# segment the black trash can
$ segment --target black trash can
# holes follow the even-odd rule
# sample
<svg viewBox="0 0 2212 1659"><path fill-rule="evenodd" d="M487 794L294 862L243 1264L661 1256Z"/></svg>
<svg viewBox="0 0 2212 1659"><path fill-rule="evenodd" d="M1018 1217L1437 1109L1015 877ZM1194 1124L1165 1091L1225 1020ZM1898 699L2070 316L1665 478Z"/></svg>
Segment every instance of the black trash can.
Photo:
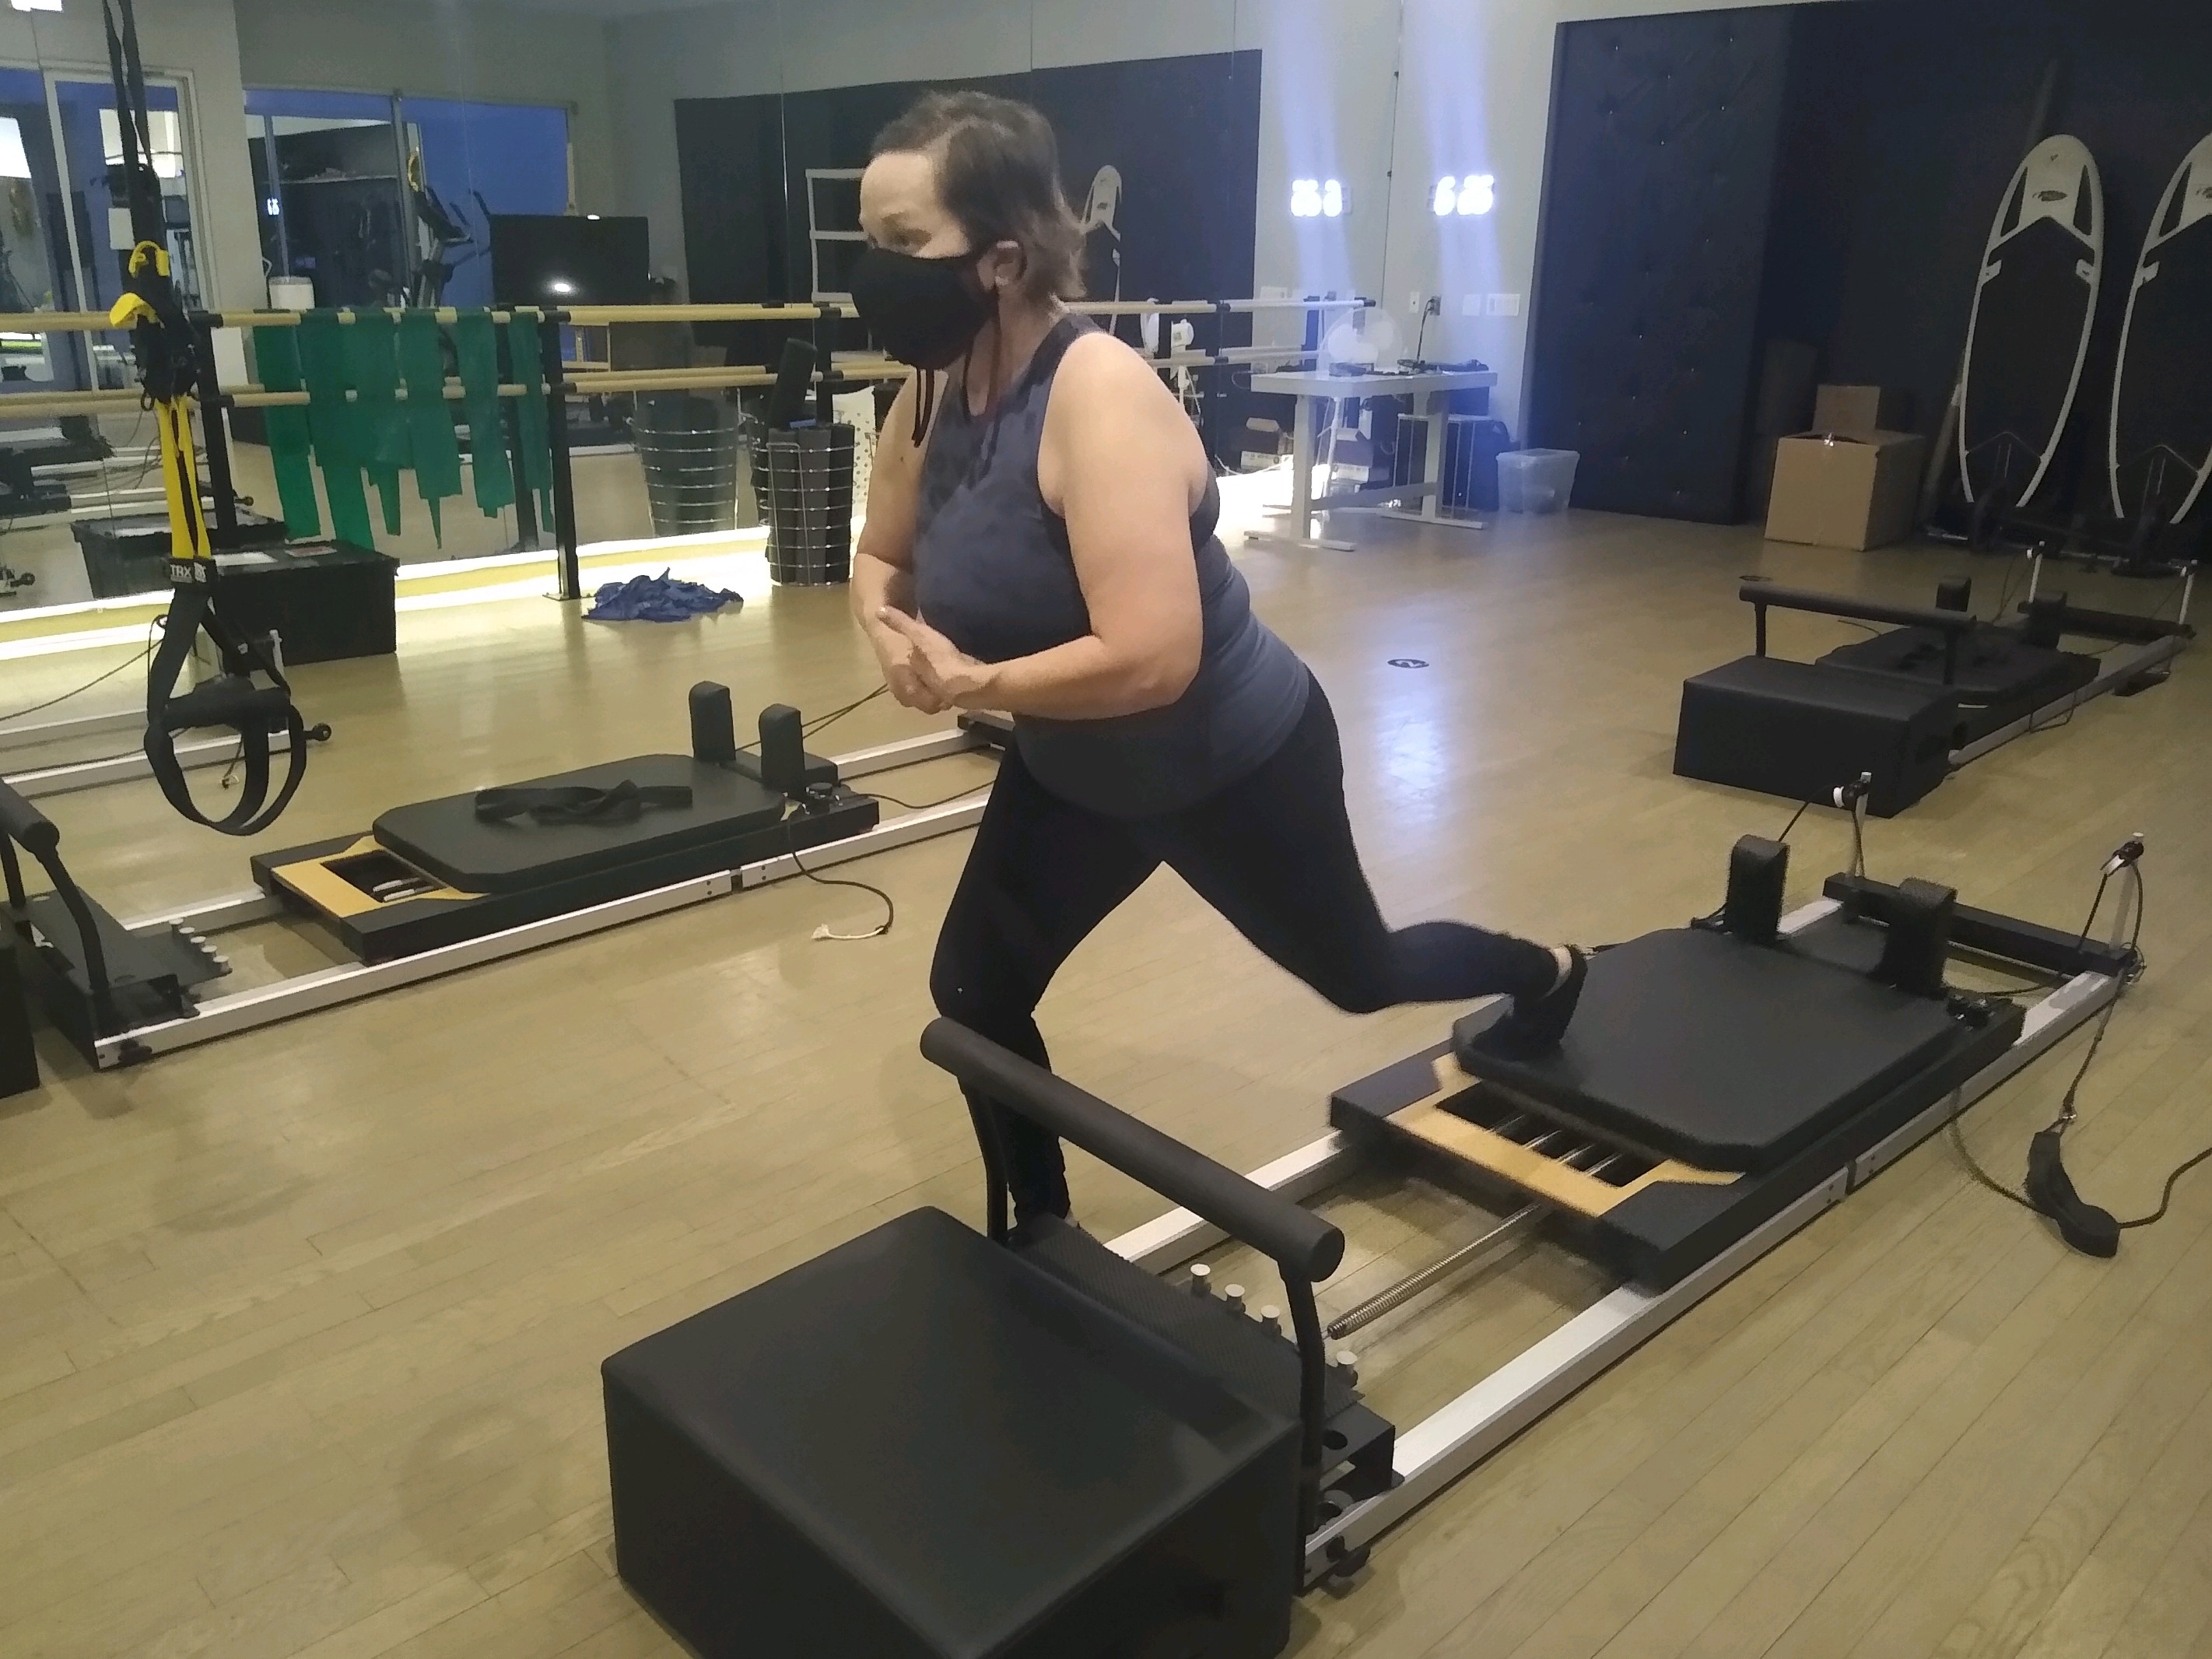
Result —
<svg viewBox="0 0 2212 1659"><path fill-rule="evenodd" d="M768 431L760 440L756 452L758 497L769 528L767 555L771 579L781 585L812 586L843 583L849 579L854 472L854 428L841 422L833 426Z"/></svg>
<svg viewBox="0 0 2212 1659"><path fill-rule="evenodd" d="M740 445L739 411L728 403L681 392L640 394L635 410L632 436L644 471L655 535L669 537L727 532L738 526Z"/></svg>

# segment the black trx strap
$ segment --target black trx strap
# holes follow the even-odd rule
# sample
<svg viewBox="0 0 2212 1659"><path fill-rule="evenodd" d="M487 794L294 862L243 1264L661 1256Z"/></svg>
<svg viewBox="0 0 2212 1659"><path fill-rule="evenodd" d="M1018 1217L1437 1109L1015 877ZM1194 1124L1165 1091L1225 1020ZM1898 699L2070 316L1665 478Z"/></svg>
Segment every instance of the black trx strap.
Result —
<svg viewBox="0 0 2212 1659"><path fill-rule="evenodd" d="M271 654L227 627L216 612L213 590L215 566L202 510L191 418L191 400L200 372L198 336L173 288L158 182L152 167L145 87L131 0L101 0L122 146L122 168L135 239L121 296L109 314L115 328L130 328L146 406L155 415L171 532L168 568L173 599L149 675L144 754L169 804L192 821L230 835L251 836L275 823L303 781L309 734ZM194 802L174 749L178 733L199 727L232 731L239 737L243 772L237 803L222 818L210 817ZM180 694L177 688L203 632L218 653L218 672ZM289 739L286 776L272 799L270 790L271 739L281 732Z"/></svg>
<svg viewBox="0 0 2212 1659"><path fill-rule="evenodd" d="M628 824L638 822L647 809L689 809L694 803L694 793L688 785L643 786L625 779L605 790L580 785L535 787L494 787L479 792L474 801L475 817L481 822L507 822L526 815L540 825Z"/></svg>

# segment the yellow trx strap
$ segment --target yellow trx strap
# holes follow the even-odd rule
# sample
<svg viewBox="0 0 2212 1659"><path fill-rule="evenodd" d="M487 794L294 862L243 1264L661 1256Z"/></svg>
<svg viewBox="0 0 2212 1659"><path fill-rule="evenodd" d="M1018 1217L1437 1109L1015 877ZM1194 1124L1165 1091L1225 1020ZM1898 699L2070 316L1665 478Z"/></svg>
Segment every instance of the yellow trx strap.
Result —
<svg viewBox="0 0 2212 1659"><path fill-rule="evenodd" d="M211 553L198 481L189 380L173 360L162 363L167 373L156 373L149 363L145 379L149 404L156 417L161 466L171 533L171 560L173 564L199 568L172 571L173 582L204 581ZM128 264L126 288L110 312L111 325L118 329L148 329L152 338L170 349L150 354L167 359L181 343L164 341L161 332L167 325L155 295L167 293L170 272L169 253L159 242L142 241L134 248Z"/></svg>

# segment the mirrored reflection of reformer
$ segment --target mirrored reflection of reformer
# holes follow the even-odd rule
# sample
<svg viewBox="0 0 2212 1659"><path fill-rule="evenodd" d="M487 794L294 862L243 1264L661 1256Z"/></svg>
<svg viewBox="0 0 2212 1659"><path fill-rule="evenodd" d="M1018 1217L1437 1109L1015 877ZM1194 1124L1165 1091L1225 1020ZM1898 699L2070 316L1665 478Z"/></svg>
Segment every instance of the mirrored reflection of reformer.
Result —
<svg viewBox="0 0 2212 1659"><path fill-rule="evenodd" d="M989 1200L981 1233L933 1209L915 1211L611 1358L604 1367L617 1567L635 1594L699 1653L806 1650L929 1656L1148 1652L1259 1657L1283 1648L1297 1589L1360 1571L1376 1538L1553 1407L2112 1004L2141 964L2133 949L1963 906L1948 888L1835 876L1820 900L1784 915L1785 846L1750 837L1737 844L1718 912L1600 951L1563 1047L1533 1059L1489 1046L1502 1000L1462 1018L1448 1039L1336 1091L1327 1137L1243 1177L969 1031L940 1020L923 1037L923 1054L959 1080L1183 1206L1107 1243L1051 1218L1011 1226L994 1131L979 1123ZM1432 1401L1437 1351L1414 1322L1446 1311L1455 1330L1510 1245L1574 1263L1544 1282L1602 1286L1522 1353L1484 1358L1442 1407L1405 1426L1391 1355L1424 1353L1404 1386ZM1411 1188L1490 1224L1407 1275L1336 1224L1384 1188ZM1363 1361L1330 1345L1390 1318L1407 1322ZM1221 1280L1281 1284L1279 1307Z"/></svg>
<svg viewBox="0 0 2212 1659"><path fill-rule="evenodd" d="M29 951L50 1016L96 1067L116 1066L437 975L971 826L984 805L975 791L884 818L878 799L854 786L874 775L957 754L997 752L1009 729L989 716L966 715L956 728L828 759L807 752L800 712L778 704L760 714L757 747L739 747L727 689L703 683L690 692L690 753L645 755L549 777L392 808L365 832L252 857L255 890L133 921L116 921L70 877L55 826L17 793L0 784L0 857L6 863L8 919ZM224 994L208 994L233 968L220 947L222 933L279 920L301 923L349 959L326 969ZM52 890L26 892L18 848L45 868Z"/></svg>
<svg viewBox="0 0 2212 1659"><path fill-rule="evenodd" d="M1973 616L1970 580L1940 583L1932 608L1898 605L1745 579L1739 596L1754 610L1754 653L1688 679L1683 688L1674 767L1676 775L1805 801L1824 801L1863 774L1871 775L1870 811L1887 817L1923 799L1952 772L2018 737L2064 722L2085 702L2110 692L2129 697L2163 681L2195 634L2187 618L2194 569L2178 574L2179 610L2173 620L2086 609L2041 587L2045 553L2033 553L2028 592L2014 618L1990 622ZM1808 663L1769 655L1769 612L1778 609L1887 626Z"/></svg>

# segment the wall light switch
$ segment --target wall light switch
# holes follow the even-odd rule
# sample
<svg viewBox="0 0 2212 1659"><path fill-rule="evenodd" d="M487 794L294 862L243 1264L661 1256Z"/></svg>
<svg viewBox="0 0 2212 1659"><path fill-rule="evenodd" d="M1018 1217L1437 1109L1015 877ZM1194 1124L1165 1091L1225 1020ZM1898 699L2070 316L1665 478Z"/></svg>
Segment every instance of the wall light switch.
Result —
<svg viewBox="0 0 2212 1659"><path fill-rule="evenodd" d="M1485 315L1485 295L1478 294L1468 294L1463 298L1462 311L1462 316L1471 318Z"/></svg>
<svg viewBox="0 0 2212 1659"><path fill-rule="evenodd" d="M1487 296L1487 313L1498 317L1519 317L1522 310L1522 297L1518 293L1492 294Z"/></svg>

